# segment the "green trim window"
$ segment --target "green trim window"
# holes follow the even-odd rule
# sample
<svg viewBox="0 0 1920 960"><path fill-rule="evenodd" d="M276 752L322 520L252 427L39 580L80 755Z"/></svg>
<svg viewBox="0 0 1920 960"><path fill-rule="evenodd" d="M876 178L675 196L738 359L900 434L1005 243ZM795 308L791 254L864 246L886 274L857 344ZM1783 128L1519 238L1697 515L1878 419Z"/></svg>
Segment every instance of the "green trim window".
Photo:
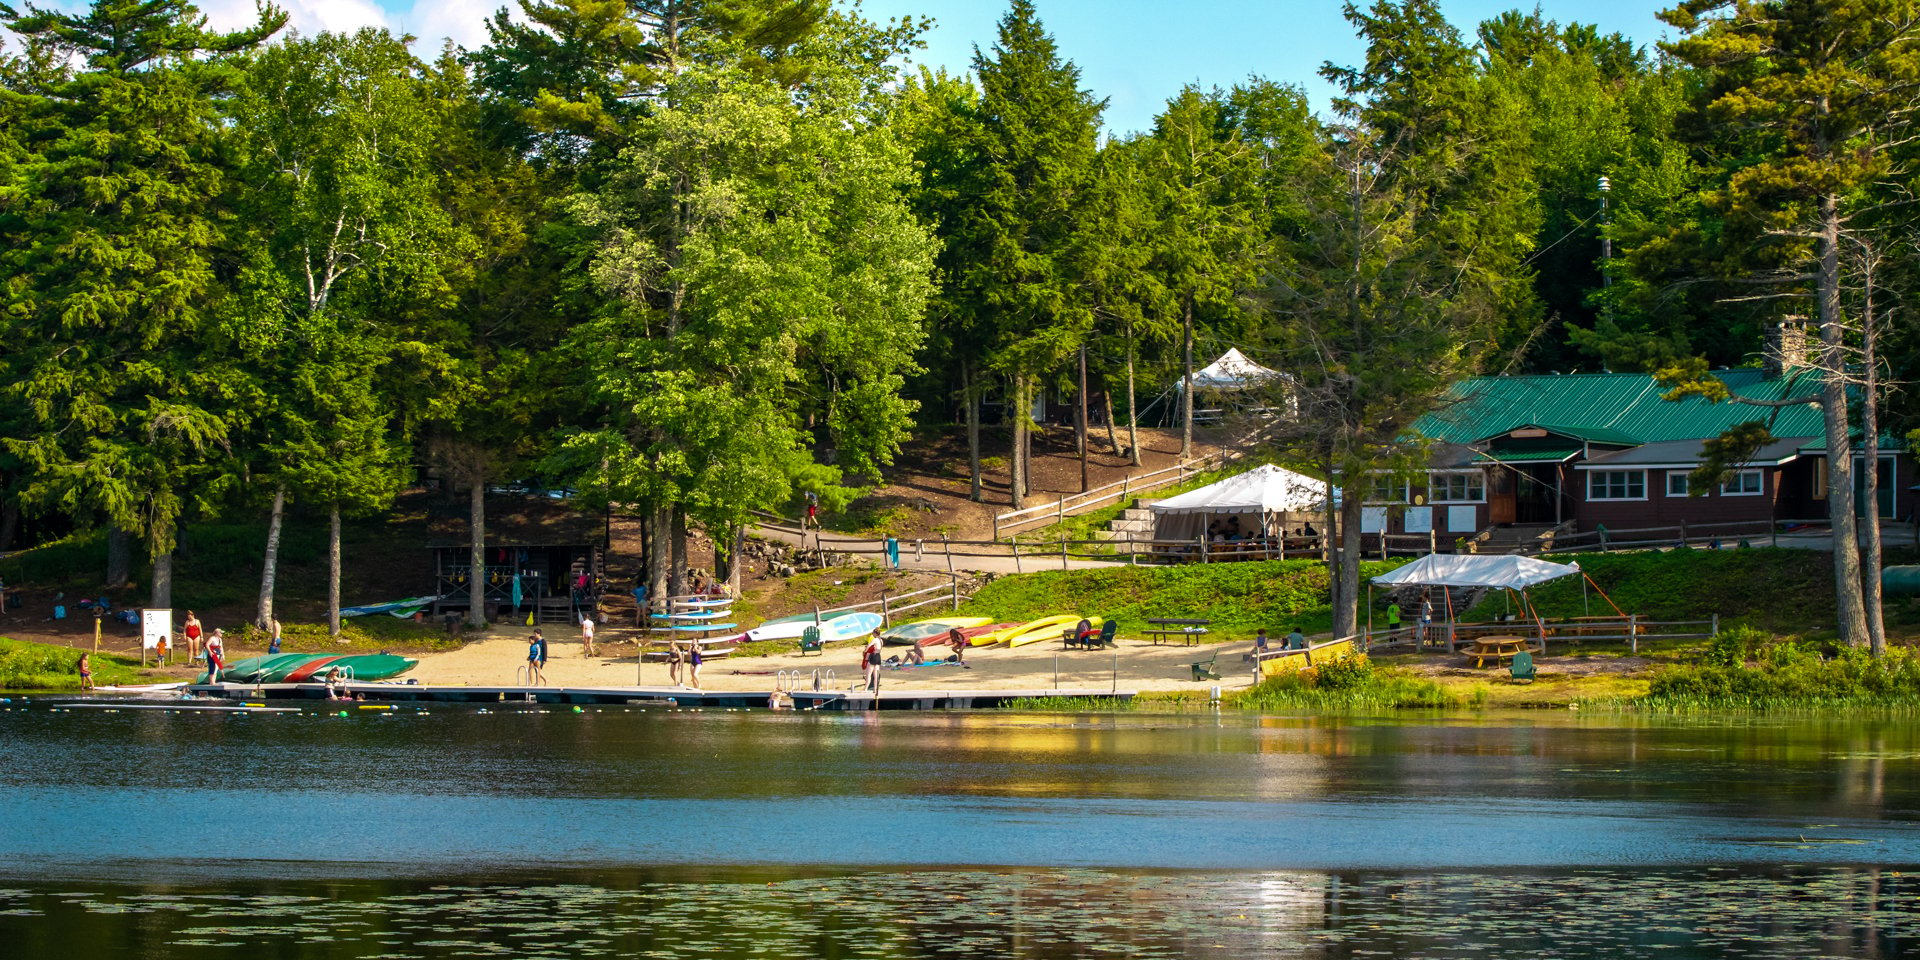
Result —
<svg viewBox="0 0 1920 960"><path fill-rule="evenodd" d="M1690 495L1690 471L1680 470L1666 472L1666 494L1670 497L1686 497Z"/></svg>
<svg viewBox="0 0 1920 960"><path fill-rule="evenodd" d="M1724 496L1757 496L1764 493L1763 471L1756 469L1741 470L1720 487L1720 493Z"/></svg>
<svg viewBox="0 0 1920 960"><path fill-rule="evenodd" d="M1623 500L1646 500L1646 470L1607 471L1595 470L1588 473L1588 501Z"/></svg>
<svg viewBox="0 0 1920 960"><path fill-rule="evenodd" d="M1366 503L1386 503L1393 504L1409 502L1409 484L1390 474L1371 474L1368 479Z"/></svg>
<svg viewBox="0 0 1920 960"><path fill-rule="evenodd" d="M1486 501L1485 475L1481 470L1433 472L1429 474L1428 487L1431 501L1436 504L1459 503L1482 503Z"/></svg>

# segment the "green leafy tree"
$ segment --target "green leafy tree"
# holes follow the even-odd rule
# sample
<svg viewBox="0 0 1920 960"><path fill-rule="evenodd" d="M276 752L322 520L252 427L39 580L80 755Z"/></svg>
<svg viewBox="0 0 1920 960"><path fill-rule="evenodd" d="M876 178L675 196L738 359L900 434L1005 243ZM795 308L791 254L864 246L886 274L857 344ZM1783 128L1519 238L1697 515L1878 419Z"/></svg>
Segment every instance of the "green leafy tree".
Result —
<svg viewBox="0 0 1920 960"><path fill-rule="evenodd" d="M232 198L218 106L235 80L231 56L256 46L282 26L285 15L268 8L253 26L231 33L211 32L193 5L175 0L96 0L84 13L0 9L0 21L32 47L84 65L25 93L34 139L30 156L14 179L20 201L11 207L0 265L10 337L8 392L25 414L7 446L26 465L28 499L76 515L93 515L144 540L153 563L152 605L170 606L172 555L182 517L196 508L209 508L231 487L235 474L233 444L250 415L238 363L244 331L219 268L227 248Z"/></svg>
<svg viewBox="0 0 1920 960"><path fill-rule="evenodd" d="M376 383L390 357L402 351L396 327L381 320L392 288L445 289L447 262L467 253L444 207L439 156L448 138L426 70L401 41L382 31L291 38L250 58L230 110L239 144L245 215L254 260L245 275L257 317L252 336L263 400L251 477L272 496L258 616L263 625L271 617L282 515L289 495L325 506L329 516L329 623L338 633L339 512L363 512L387 506L407 473L405 455L388 434L394 412Z"/></svg>
<svg viewBox="0 0 1920 960"><path fill-rule="evenodd" d="M920 324L930 292L933 244L904 201L910 157L880 118L891 73L882 57L853 55L871 44L875 28L847 17L817 38L819 58L797 95L734 64L695 65L669 81L660 106L641 124L603 190L573 198L572 211L597 238L589 266L596 286L610 301L607 313L573 330L567 345L606 420L564 439L556 464L618 502L641 505L678 544L688 519L704 524L720 543L735 543L752 510L773 508L791 497L795 484L837 483L840 469L818 469L810 453L818 437L841 468L871 477L890 462L913 414L900 392L923 336ZM685 554L675 552L670 589L679 590Z"/></svg>

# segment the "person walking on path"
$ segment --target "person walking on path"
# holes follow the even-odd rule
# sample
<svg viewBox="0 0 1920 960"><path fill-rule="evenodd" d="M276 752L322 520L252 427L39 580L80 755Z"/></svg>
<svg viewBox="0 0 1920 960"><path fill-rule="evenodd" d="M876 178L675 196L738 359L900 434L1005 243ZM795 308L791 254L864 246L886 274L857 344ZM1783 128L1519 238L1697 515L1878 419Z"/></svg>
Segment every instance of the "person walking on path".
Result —
<svg viewBox="0 0 1920 960"><path fill-rule="evenodd" d="M82 691L92 691L94 687L93 675L90 662L90 654L82 653L78 661L77 666Z"/></svg>
<svg viewBox="0 0 1920 960"><path fill-rule="evenodd" d="M1402 615L1399 605L1395 602L1390 601L1386 609L1386 616L1389 641L1398 639L1402 625L1401 621Z"/></svg>
<svg viewBox="0 0 1920 960"><path fill-rule="evenodd" d="M635 629L645 629L647 625L648 612L647 595L647 589L645 583L638 583L631 592L634 598L636 607Z"/></svg>
<svg viewBox="0 0 1920 960"><path fill-rule="evenodd" d="M817 531L820 526L818 515L819 498L815 491L806 491L805 496L806 512L802 527L803 531L810 525Z"/></svg>
<svg viewBox="0 0 1920 960"><path fill-rule="evenodd" d="M182 633L186 637L189 647L188 663L194 662L200 658L200 640L203 632L201 623L192 610L187 610Z"/></svg>
<svg viewBox="0 0 1920 960"><path fill-rule="evenodd" d="M580 623L582 640L584 648L584 657L593 657L597 655L595 647L594 622L591 618L583 616Z"/></svg>
<svg viewBox="0 0 1920 960"><path fill-rule="evenodd" d="M1430 591L1423 591L1421 601L1417 639L1418 646L1425 647L1429 641L1434 609Z"/></svg>
<svg viewBox="0 0 1920 960"><path fill-rule="evenodd" d="M222 631L217 628L206 638L205 647L205 654L208 667L208 683L219 683L219 671L223 665L224 655L224 644Z"/></svg>

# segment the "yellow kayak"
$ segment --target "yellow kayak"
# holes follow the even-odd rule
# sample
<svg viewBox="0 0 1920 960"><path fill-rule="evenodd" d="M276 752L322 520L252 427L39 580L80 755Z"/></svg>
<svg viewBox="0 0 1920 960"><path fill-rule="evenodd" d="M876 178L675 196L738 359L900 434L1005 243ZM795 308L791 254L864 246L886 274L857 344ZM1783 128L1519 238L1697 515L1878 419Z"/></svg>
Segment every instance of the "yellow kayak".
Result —
<svg viewBox="0 0 1920 960"><path fill-rule="evenodd" d="M1079 613L1042 618L1025 623L1001 632L995 636L998 641L1006 643L1010 648L1050 639L1057 639L1063 631L1075 625L1082 617Z"/></svg>
<svg viewBox="0 0 1920 960"><path fill-rule="evenodd" d="M1078 615L1052 616L1007 626L1003 629L980 634L970 638L973 646L987 646L1000 643L1014 637L1023 635L1034 630L1051 628L1057 631L1064 628L1061 624L1072 624L1080 618Z"/></svg>

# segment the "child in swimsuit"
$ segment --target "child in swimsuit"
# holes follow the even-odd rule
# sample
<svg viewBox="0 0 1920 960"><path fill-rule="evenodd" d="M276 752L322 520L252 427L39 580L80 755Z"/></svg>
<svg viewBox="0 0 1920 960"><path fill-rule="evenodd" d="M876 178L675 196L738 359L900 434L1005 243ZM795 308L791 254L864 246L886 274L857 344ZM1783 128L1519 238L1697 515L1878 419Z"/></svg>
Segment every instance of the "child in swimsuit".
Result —
<svg viewBox="0 0 1920 960"><path fill-rule="evenodd" d="M90 655L84 653L80 656L77 666L83 692L94 689L93 677L90 662Z"/></svg>

